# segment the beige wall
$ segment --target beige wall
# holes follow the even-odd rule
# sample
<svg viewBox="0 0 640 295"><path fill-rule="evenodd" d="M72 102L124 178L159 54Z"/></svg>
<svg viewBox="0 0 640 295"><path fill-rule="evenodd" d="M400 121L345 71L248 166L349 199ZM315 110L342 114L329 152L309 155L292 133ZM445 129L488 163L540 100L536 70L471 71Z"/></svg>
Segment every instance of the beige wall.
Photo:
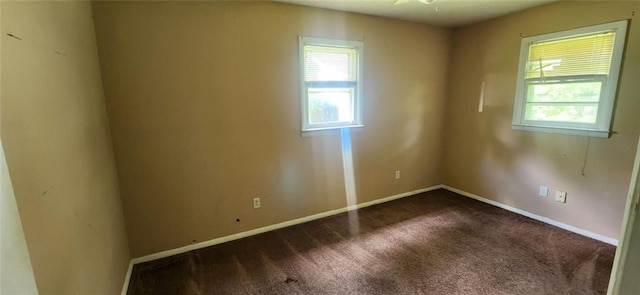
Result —
<svg viewBox="0 0 640 295"><path fill-rule="evenodd" d="M640 24L638 20L640 2L616 1L567 1L544 6L455 30L453 37L448 95L444 168L444 183L449 185L521 209L606 236L618 239L639 131L638 118L640 111L640 82ZM636 14L630 25L613 126L615 134L609 139L518 131L511 131L511 123L521 36L529 36L631 18L633 10ZM482 80L486 82L484 113L478 113L478 102ZM556 190L568 191L567 204L553 202L553 195ZM539 185L548 185L551 196L543 199L537 196Z"/></svg>
<svg viewBox="0 0 640 295"><path fill-rule="evenodd" d="M443 107L449 47L449 31L418 24L339 12L273 3L231 3L193 2L115 3L95 2L94 11L102 71L131 248L134 257L252 229L346 206L340 135L336 133L307 137L300 136L300 116L298 52L297 35L364 41L364 128L352 134L357 203L440 184L440 169ZM252 210L251 198L262 197L262 209ZM395 170L401 170L401 180L395 181Z"/></svg>
<svg viewBox="0 0 640 295"><path fill-rule="evenodd" d="M1 134L8 166L38 288L40 294L118 294L121 290L129 259L123 216L99 70L96 44L89 2L2 2L2 63ZM9 32L23 40L6 36Z"/></svg>

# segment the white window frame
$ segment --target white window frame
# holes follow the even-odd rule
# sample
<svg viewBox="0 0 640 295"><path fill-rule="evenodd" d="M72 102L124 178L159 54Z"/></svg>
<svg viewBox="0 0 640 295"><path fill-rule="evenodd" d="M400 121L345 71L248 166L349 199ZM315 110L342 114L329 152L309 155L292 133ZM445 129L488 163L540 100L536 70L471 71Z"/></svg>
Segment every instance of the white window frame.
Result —
<svg viewBox="0 0 640 295"><path fill-rule="evenodd" d="M364 52L364 43L360 41L353 41L330 39L309 37L299 36L299 49L301 93L301 105L302 123L301 128L303 132L326 130L334 129L360 127L364 126L362 120L362 82L363 78L362 73L362 63ZM315 83L305 81L305 65L304 46L306 45L333 47L351 48L356 50L356 82L353 100L354 119L350 122L341 122L313 124L309 124L308 97L308 88ZM340 87L334 85L334 88L342 88ZM321 84L325 82L314 82Z"/></svg>
<svg viewBox="0 0 640 295"><path fill-rule="evenodd" d="M513 130L556 133L608 138L611 132L611 124L620 71L621 63L626 39L627 25L627 20L614 22L552 33L522 38L513 114L512 125ZM529 120L525 120L525 115L527 83L525 81L530 45L536 43L573 38L612 30L616 30L613 52L609 74L605 77L595 77L582 80L587 82L592 81L602 81L597 117L595 124ZM553 77L554 80L561 82L580 82L582 77Z"/></svg>

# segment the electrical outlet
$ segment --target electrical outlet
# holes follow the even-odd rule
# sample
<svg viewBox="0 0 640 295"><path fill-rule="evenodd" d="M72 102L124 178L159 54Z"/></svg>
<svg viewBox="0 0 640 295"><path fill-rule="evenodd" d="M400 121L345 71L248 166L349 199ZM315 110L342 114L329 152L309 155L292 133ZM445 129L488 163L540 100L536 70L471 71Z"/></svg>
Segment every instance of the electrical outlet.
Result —
<svg viewBox="0 0 640 295"><path fill-rule="evenodd" d="M395 172L395 179L400 179L400 171L399 170Z"/></svg>
<svg viewBox="0 0 640 295"><path fill-rule="evenodd" d="M540 186L539 189L539 196L544 197L548 196L548 187L546 186Z"/></svg>
<svg viewBox="0 0 640 295"><path fill-rule="evenodd" d="M555 200L557 202L566 203L566 200L567 192L561 191L557 190L559 191L556 191Z"/></svg>
<svg viewBox="0 0 640 295"><path fill-rule="evenodd" d="M253 198L253 208L256 209L261 207L261 200L258 196L257 198Z"/></svg>

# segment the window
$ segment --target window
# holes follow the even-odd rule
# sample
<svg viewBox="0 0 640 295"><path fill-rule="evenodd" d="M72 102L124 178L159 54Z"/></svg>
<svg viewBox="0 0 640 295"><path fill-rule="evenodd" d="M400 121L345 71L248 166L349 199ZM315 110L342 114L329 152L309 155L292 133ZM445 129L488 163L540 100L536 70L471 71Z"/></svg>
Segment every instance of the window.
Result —
<svg viewBox="0 0 640 295"><path fill-rule="evenodd" d="M299 42L301 59L302 119L302 130L305 131L362 126L361 111L361 76L360 72L363 49L363 42L332 40L304 37L300 37Z"/></svg>
<svg viewBox="0 0 640 295"><path fill-rule="evenodd" d="M609 137L610 128L627 25L626 21L610 23L555 33L523 38L521 44L520 60L512 126L514 130L540 131L599 137Z"/></svg>

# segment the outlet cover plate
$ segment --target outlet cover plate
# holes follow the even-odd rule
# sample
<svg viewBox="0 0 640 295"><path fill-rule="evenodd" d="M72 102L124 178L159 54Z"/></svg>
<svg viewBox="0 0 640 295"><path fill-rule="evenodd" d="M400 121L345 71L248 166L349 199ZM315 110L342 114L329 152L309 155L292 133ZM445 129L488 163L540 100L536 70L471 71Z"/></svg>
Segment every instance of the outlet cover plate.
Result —
<svg viewBox="0 0 640 295"><path fill-rule="evenodd" d="M540 186L539 189L539 196L543 197L547 197L548 195L548 187L546 186Z"/></svg>
<svg viewBox="0 0 640 295"><path fill-rule="evenodd" d="M566 203L566 200L567 192L558 190L557 192L556 190L555 201L557 202Z"/></svg>

